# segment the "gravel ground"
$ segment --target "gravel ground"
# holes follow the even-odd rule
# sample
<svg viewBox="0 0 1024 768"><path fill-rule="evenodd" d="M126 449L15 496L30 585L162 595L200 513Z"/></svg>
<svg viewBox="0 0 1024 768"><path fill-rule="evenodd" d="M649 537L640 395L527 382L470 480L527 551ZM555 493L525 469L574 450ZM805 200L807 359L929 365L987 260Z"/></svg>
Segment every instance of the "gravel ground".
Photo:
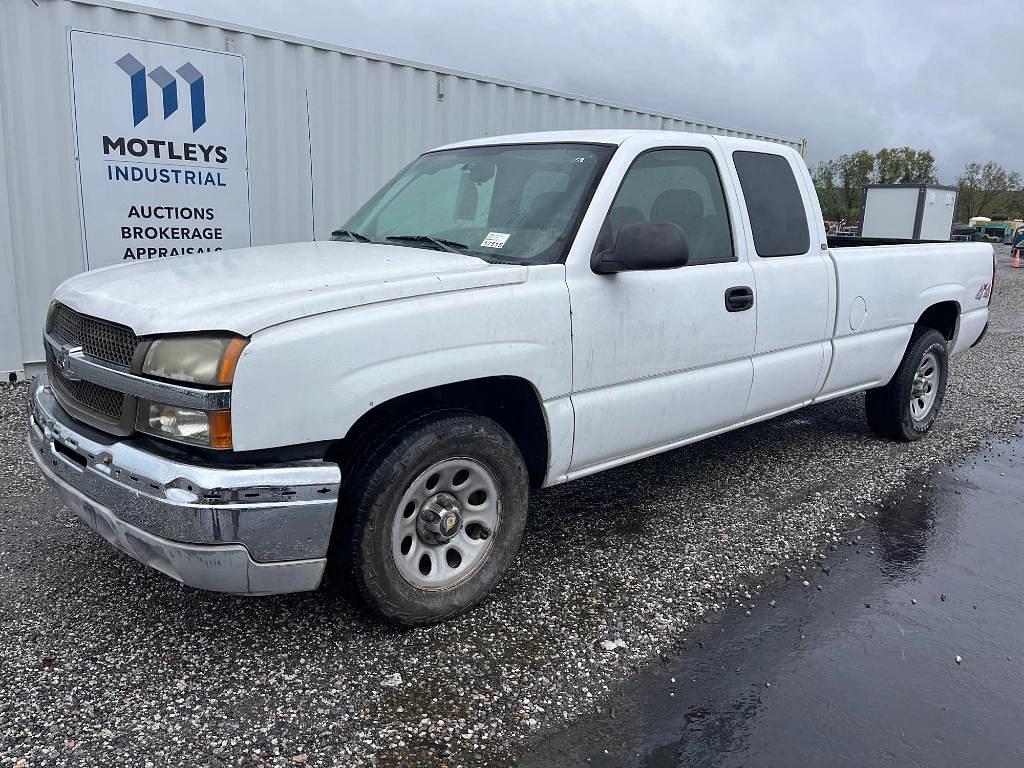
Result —
<svg viewBox="0 0 1024 768"><path fill-rule="evenodd" d="M758 610L761 585L822 556L839 540L855 508L878 501L916 471L959 457L1024 418L1024 403L1011 383L1024 379L1024 271L1010 270L1007 249L1002 247L992 327L983 345L954 360L944 411L930 437L912 445L881 442L870 435L862 415L863 396L849 397L535 495L521 556L492 599L469 615L437 627L401 632L366 620L336 592L248 600L187 589L121 555L80 524L38 477L22 441L24 386L0 387L0 438L7 471L0 480L0 671L0 766L179 765L509 765L539 733L608 707L610 690L643 665L678 651L689 629L715 612Z"/></svg>

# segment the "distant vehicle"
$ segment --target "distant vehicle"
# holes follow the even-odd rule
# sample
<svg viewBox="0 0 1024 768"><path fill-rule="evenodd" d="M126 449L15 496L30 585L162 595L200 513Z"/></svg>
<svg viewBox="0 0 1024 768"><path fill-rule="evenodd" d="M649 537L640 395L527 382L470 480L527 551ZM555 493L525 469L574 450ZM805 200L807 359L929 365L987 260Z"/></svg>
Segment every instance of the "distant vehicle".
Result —
<svg viewBox="0 0 1024 768"><path fill-rule="evenodd" d="M775 143L679 132L605 130L540 133L465 141L428 152L406 167L325 242L300 243L162 259L79 274L57 288L44 331L48 370L29 390L29 439L36 463L73 511L115 547L188 585L227 592L265 594L316 589L332 555L340 574L378 615L399 625L427 624L463 613L484 598L512 564L525 526L530 488L563 483L834 397L866 390L867 423L883 437L910 442L930 431L944 400L949 357L978 343L987 325L995 265L991 245L828 238L807 166L794 150Z"/></svg>
<svg viewBox="0 0 1024 768"><path fill-rule="evenodd" d="M989 223L983 224L979 227L979 232L984 240L991 242L1008 243L1013 234L1016 229L1016 224L1012 222L1000 221L994 221Z"/></svg>
<svg viewBox="0 0 1024 768"><path fill-rule="evenodd" d="M977 240L979 236L978 230L975 226L959 225L954 225L951 234L951 240L961 242L968 242Z"/></svg>
<svg viewBox="0 0 1024 768"><path fill-rule="evenodd" d="M1012 245L1016 240L1017 235L1024 227L1024 223L1017 220L1006 222L1010 225L1009 230L1002 239L1001 243L1007 245Z"/></svg>

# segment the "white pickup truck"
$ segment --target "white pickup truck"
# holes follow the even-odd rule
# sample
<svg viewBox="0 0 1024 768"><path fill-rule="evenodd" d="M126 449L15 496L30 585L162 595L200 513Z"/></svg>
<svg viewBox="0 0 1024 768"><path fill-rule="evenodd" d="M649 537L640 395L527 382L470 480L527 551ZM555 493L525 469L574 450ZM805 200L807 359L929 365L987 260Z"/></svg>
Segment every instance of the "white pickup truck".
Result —
<svg viewBox="0 0 1024 768"><path fill-rule="evenodd" d="M949 356L977 343L986 329L994 275L993 248L983 243L829 246L814 188L801 157L778 144L678 132L572 131L479 139L443 147L420 156L365 204L330 240L157 260L80 274L57 288L45 330L49 371L31 386L29 436L37 464L82 520L124 552L188 585L236 593L267 594L316 589L329 562L379 616L405 626L438 621L471 608L500 580L514 558L526 521L529 489L565 482L830 398L867 389L867 420L881 436L910 441L929 431L943 400Z"/></svg>

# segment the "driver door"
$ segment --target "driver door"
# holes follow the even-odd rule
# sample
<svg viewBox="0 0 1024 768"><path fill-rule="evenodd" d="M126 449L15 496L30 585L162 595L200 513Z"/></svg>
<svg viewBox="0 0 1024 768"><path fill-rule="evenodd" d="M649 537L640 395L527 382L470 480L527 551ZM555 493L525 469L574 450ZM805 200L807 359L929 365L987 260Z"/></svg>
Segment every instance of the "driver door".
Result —
<svg viewBox="0 0 1024 768"><path fill-rule="evenodd" d="M755 327L753 306L738 310L726 300L731 291L754 287L752 270L734 244L743 242L730 219L723 182L718 147L709 136L706 146L655 146L633 154L597 236L597 249L610 248L623 225L646 221L674 223L684 231L691 252L688 265L673 269L595 275L585 257L567 261L567 279L572 307L574 446L569 475L580 475L679 444L686 440L734 425L741 420L751 388ZM627 141L618 151L617 161L628 145Z"/></svg>

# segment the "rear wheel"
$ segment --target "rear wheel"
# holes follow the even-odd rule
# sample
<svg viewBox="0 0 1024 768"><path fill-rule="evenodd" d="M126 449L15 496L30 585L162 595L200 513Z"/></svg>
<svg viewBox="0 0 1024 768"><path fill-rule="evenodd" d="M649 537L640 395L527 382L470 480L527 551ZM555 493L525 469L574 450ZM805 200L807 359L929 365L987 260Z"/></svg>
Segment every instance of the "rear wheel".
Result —
<svg viewBox="0 0 1024 768"><path fill-rule="evenodd" d="M903 441L917 440L929 431L937 416L944 398L948 372L948 353L946 340L942 334L931 328L916 328L897 372L887 386L867 391L866 396L866 414L870 426L880 436Z"/></svg>
<svg viewBox="0 0 1024 768"><path fill-rule="evenodd" d="M459 614L478 604L503 576L517 552L526 520L529 486L526 465L511 435L493 420L467 412L449 411L423 415L380 438L352 470L339 513L347 523L340 546L344 569L371 610L392 623L407 626L433 623Z"/></svg>

